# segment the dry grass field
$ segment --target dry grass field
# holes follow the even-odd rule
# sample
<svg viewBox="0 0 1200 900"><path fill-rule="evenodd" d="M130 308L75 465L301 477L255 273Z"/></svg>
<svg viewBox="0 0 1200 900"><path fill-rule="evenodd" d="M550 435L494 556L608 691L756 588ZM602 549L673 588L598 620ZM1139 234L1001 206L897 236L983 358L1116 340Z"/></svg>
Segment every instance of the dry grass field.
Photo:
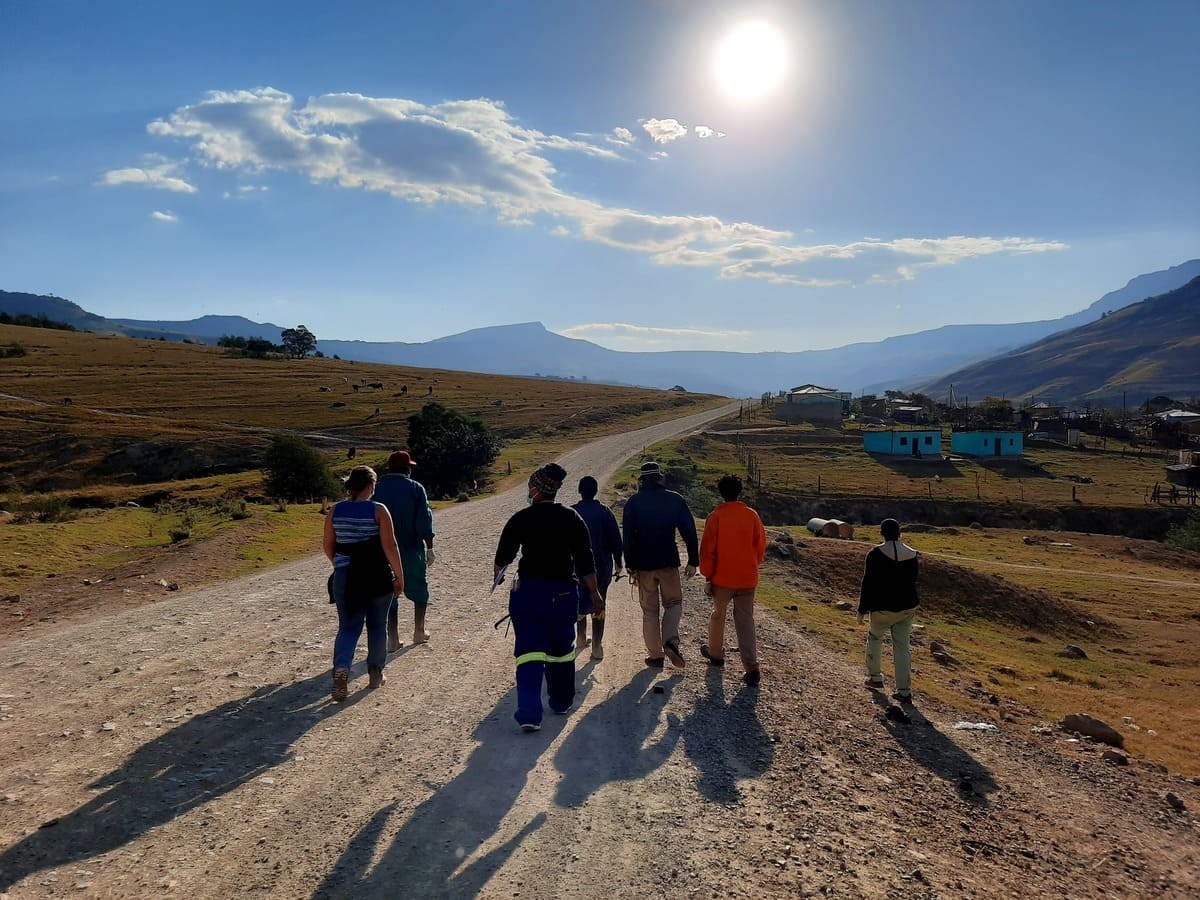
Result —
<svg viewBox="0 0 1200 900"><path fill-rule="evenodd" d="M215 552L193 556L194 583L240 574L318 550L320 504L283 507L270 502L242 504L240 497L262 493L262 476L254 467L272 431L293 431L327 452L337 471L348 468L347 449L356 447L356 462L382 467L390 451L405 444L408 417L432 400L480 418L504 439L501 455L480 490L485 493L526 477L530 467L594 437L638 428L727 402L713 396L573 382L418 369L326 359L260 360L232 357L213 347L0 325L0 346L21 345L26 354L0 359L0 508L16 512L34 503L56 508L65 520L22 522L10 514L0 515L0 595L58 595L72 603L80 585L134 570L152 571L167 558L212 542Z"/></svg>

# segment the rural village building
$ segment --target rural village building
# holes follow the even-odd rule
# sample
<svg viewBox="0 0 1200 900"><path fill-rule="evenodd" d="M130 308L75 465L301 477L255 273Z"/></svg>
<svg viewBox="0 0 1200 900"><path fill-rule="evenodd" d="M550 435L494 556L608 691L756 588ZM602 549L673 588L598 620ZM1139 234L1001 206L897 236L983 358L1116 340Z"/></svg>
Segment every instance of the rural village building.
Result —
<svg viewBox="0 0 1200 900"><path fill-rule="evenodd" d="M782 403L776 404L774 408L775 417L791 422L805 421L810 422L840 422L844 414L848 413L852 394L848 392L842 392L812 384L806 384L792 389L784 394Z"/></svg>
<svg viewBox="0 0 1200 900"><path fill-rule="evenodd" d="M869 453L892 456L941 457L941 430L893 430L869 431L863 433L864 450Z"/></svg>
<svg viewBox="0 0 1200 900"><path fill-rule="evenodd" d="M951 433L951 453L972 456L1023 456L1024 434L1013 431L964 431Z"/></svg>
<svg viewBox="0 0 1200 900"><path fill-rule="evenodd" d="M1193 412L1181 409L1173 409L1157 414L1157 418L1167 424L1172 425L1178 425L1182 431L1192 434L1200 433L1200 413Z"/></svg>

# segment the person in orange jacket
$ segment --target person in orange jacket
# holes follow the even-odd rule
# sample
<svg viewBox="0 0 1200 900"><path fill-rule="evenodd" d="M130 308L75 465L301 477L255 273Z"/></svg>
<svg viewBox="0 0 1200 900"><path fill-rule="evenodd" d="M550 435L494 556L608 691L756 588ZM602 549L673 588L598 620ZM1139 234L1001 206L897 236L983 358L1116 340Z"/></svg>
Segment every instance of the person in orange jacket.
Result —
<svg viewBox="0 0 1200 900"><path fill-rule="evenodd" d="M765 530L757 513L739 499L743 486L741 479L734 475L725 475L717 482L718 491L725 502L715 508L706 521L700 548L700 571L707 581L706 589L713 598L713 610L709 620L708 643L701 646L701 654L714 666L724 665L724 633L726 616L732 601L739 653L744 669L743 681L750 687L757 687L760 678L753 613L755 593L759 578L758 569L764 560L767 543Z"/></svg>

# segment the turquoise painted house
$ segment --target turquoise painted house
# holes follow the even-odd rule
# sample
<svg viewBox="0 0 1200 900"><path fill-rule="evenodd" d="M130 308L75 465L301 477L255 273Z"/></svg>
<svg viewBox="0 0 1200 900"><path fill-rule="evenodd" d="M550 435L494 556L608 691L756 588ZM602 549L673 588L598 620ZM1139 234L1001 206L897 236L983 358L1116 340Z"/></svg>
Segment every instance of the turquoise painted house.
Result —
<svg viewBox="0 0 1200 900"><path fill-rule="evenodd" d="M941 457L941 431L935 430L900 430L868 431L864 433L864 450L869 453L894 456Z"/></svg>
<svg viewBox="0 0 1200 900"><path fill-rule="evenodd" d="M951 453L972 456L1023 456L1023 436L1021 432L1003 431L967 431L963 432L953 432L951 436Z"/></svg>

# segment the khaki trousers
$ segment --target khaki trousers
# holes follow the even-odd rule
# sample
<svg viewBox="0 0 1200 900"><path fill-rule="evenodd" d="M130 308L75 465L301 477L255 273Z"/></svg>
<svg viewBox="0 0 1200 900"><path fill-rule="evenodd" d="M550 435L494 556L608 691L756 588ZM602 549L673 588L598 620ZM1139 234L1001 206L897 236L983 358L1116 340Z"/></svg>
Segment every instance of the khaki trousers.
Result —
<svg viewBox="0 0 1200 900"><path fill-rule="evenodd" d="M648 655L653 658L664 658L664 642L678 642L682 610L683 595L679 569L674 567L637 572L640 605L643 613L643 636Z"/></svg>
<svg viewBox="0 0 1200 900"><path fill-rule="evenodd" d="M915 608L898 612L874 611L869 614L869 625L866 648L866 667L869 678L879 684L883 684L882 665L882 653L883 639L890 633L892 640L896 691L901 694L911 694L911 658L910 637L916 610Z"/></svg>
<svg viewBox="0 0 1200 900"><path fill-rule="evenodd" d="M756 634L754 620L755 588L741 589L724 588L713 585L713 610L709 618L708 643L710 653L719 658L724 658L724 635L726 619L729 607L732 602L739 655L744 668L748 671L759 669L756 651Z"/></svg>

